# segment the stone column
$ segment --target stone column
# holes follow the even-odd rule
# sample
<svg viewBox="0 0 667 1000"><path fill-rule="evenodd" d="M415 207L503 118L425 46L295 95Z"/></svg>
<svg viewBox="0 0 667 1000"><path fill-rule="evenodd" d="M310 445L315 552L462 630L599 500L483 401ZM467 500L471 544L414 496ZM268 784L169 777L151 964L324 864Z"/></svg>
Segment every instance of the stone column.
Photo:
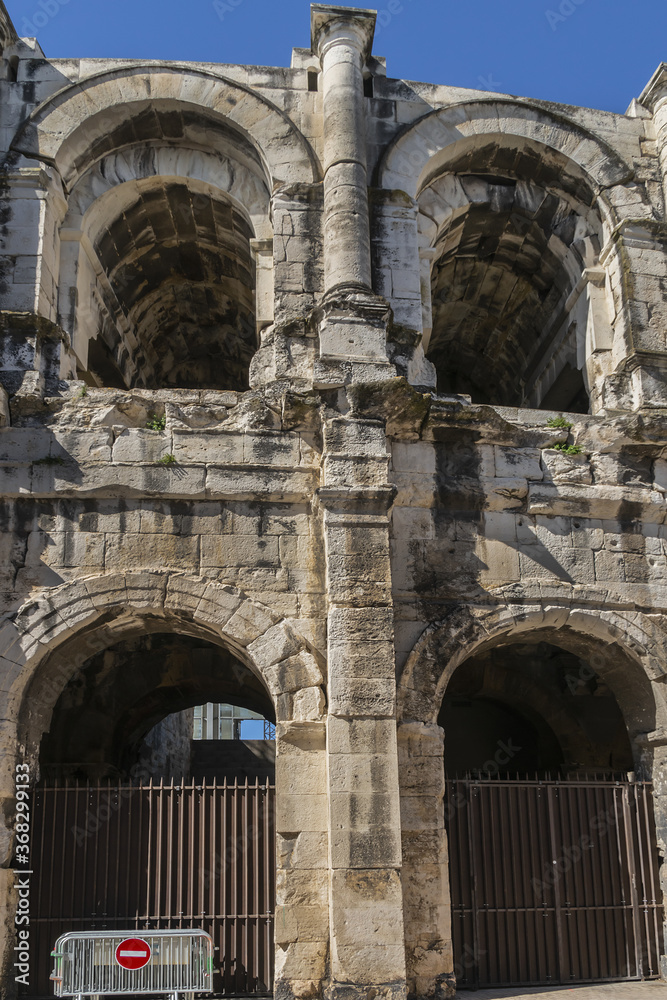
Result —
<svg viewBox="0 0 667 1000"><path fill-rule="evenodd" d="M363 86L363 70L373 37L375 17L358 11L343 12L340 8L317 6L313 10L313 43L321 60L324 121L324 225L325 292L329 293L340 286L350 286L370 291L371 276L368 192L366 153L366 121Z"/></svg>
<svg viewBox="0 0 667 1000"><path fill-rule="evenodd" d="M388 303L372 291L368 186L366 154L366 110L363 86L363 69L370 54L376 17L374 12L314 4L312 8L312 50L319 56L322 68L324 132L324 297L319 329L321 365L314 372L315 384L322 387L341 385L353 379L364 380L395 376L396 372L387 355Z"/></svg>
<svg viewBox="0 0 667 1000"><path fill-rule="evenodd" d="M389 510L394 495L387 483L387 457L384 427L376 421L336 417L325 428L325 486L318 492L324 515L329 604L328 619L329 711L327 731L329 815L331 975L328 997L349 1000L380 994L385 998L404 997L406 989L404 932L402 911L400 811L395 710L396 694L393 617L389 552Z"/></svg>
<svg viewBox="0 0 667 1000"><path fill-rule="evenodd" d="M664 197L667 205L667 63L662 63L658 68L639 99L640 103L652 113L655 129L662 174Z"/></svg>

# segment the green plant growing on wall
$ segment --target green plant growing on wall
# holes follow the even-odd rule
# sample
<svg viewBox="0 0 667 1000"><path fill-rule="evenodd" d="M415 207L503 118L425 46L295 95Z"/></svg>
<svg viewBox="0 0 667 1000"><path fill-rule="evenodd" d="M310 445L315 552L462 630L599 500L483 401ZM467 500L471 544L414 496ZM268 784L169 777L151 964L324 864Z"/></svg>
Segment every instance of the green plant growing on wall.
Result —
<svg viewBox="0 0 667 1000"><path fill-rule="evenodd" d="M149 418L146 424L146 428L158 432L164 432L166 425L166 416L158 417L155 413L149 417Z"/></svg>
<svg viewBox="0 0 667 1000"><path fill-rule="evenodd" d="M158 463L162 465L169 466L176 464L176 457L172 454L167 454L161 458Z"/></svg>
<svg viewBox="0 0 667 1000"><path fill-rule="evenodd" d="M560 429L565 429L569 430L573 426L571 422L567 421L563 416L559 416L551 418L547 421L547 425L549 428Z"/></svg>
<svg viewBox="0 0 667 1000"><path fill-rule="evenodd" d="M581 454L581 448L578 446L573 444L569 445L564 442L559 442L551 446L553 450L557 450L564 454L571 455L576 455Z"/></svg>
<svg viewBox="0 0 667 1000"><path fill-rule="evenodd" d="M64 465L66 460L59 456L47 456L36 461L32 464L39 465L49 466Z"/></svg>

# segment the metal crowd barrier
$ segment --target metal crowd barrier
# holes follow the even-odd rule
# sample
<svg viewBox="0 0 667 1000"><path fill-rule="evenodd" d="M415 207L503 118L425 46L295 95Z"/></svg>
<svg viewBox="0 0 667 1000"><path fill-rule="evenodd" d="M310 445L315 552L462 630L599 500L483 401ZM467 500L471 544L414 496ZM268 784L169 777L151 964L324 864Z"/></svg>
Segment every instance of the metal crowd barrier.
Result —
<svg viewBox="0 0 667 1000"><path fill-rule="evenodd" d="M79 1000L89 997L95 1000L103 996L126 995L168 994L172 1000L185 996L194 1000L194 992L212 992L213 956L213 943L209 935L200 930L167 930L150 932L128 931L73 932L60 936L53 952L54 970L51 976L57 997L73 996Z"/></svg>

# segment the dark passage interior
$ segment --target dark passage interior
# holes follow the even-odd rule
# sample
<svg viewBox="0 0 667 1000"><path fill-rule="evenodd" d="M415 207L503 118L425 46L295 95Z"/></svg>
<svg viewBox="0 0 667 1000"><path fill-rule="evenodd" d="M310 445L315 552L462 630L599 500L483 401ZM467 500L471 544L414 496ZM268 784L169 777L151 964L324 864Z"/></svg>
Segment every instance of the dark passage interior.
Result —
<svg viewBox="0 0 667 1000"><path fill-rule="evenodd" d="M446 692L439 719L445 733L445 769L449 777L465 775L527 777L548 773L559 776L587 773L607 774L632 772L634 766L631 746L624 720L614 695L585 660L557 646L542 642L538 644L500 646L470 659L455 671Z"/></svg>

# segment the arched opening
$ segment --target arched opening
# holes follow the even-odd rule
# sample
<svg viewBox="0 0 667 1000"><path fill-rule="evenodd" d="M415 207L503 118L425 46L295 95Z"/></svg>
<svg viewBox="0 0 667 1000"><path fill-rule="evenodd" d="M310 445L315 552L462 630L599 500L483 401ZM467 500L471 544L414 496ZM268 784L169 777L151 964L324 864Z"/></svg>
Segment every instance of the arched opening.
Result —
<svg viewBox="0 0 667 1000"><path fill-rule="evenodd" d="M260 675L240 652L187 624L170 629L164 620L145 618L143 631L138 621L97 631L78 639L78 656L61 647L41 668L32 685L43 716L23 720L38 743L40 780L33 795L33 843L38 845L31 899L37 927L34 943L33 997L47 994L53 944L60 935L72 931L123 931L136 935L153 930L204 929L215 944L213 995L268 993L273 973L273 912L275 908L274 753L238 754L238 741L219 740L219 752L203 762L194 752L194 710L207 703L232 707L237 717L252 716L275 723L273 699ZM43 694L49 677L64 670L70 676L49 710Z"/></svg>
<svg viewBox="0 0 667 1000"><path fill-rule="evenodd" d="M455 671L447 687L438 721L445 731L445 768L448 776L464 775L522 777L596 775L625 776L634 769L632 748L623 716L613 693L585 658L545 641L531 644L502 645L472 656Z"/></svg>
<svg viewBox="0 0 667 1000"><path fill-rule="evenodd" d="M247 138L224 121L205 113L160 100L133 106L131 118L123 107L111 114L108 131L97 136L97 115L86 125L91 138L78 137L83 149L71 165L75 178L61 230L59 322L70 333L79 376L92 385L121 388L245 390L260 329L271 319L258 309L258 299L271 303L269 268L256 269L254 239L266 240L272 235L269 217L270 186L261 156Z"/></svg>
<svg viewBox="0 0 667 1000"><path fill-rule="evenodd" d="M649 683L617 646L597 646L591 640L564 628L488 640L452 671L446 686L437 724L444 728L445 822L448 837L453 947L459 988L619 981L658 977L662 947L662 901L651 785L636 775L643 751L634 738L650 723L654 707Z"/></svg>
<svg viewBox="0 0 667 1000"><path fill-rule="evenodd" d="M167 632L153 632L107 646L85 662L70 680L56 703L49 729L42 739L40 751L40 772L44 777L54 779L129 780L138 763L145 772L151 748L156 751L161 737L174 740L174 749L185 740L190 744L194 737L194 711L188 711L207 703L224 704L250 710L262 718L276 721L272 701L263 683L252 670L225 648L198 637ZM221 771L226 770L223 741L220 763ZM179 777L190 780L189 767ZM159 780L163 775L152 770L150 776ZM166 719L172 720L169 729L163 725ZM183 715L179 725L174 717Z"/></svg>
<svg viewBox="0 0 667 1000"><path fill-rule="evenodd" d="M427 272L424 283L427 292L425 337L427 356L437 368L439 392L469 395L474 402L588 413L596 369L590 358L596 351L610 347L610 326L598 277L603 225L590 183L567 158L537 143L504 135L483 142L471 139L455 143L436 171L429 174L418 196L422 253Z"/></svg>

